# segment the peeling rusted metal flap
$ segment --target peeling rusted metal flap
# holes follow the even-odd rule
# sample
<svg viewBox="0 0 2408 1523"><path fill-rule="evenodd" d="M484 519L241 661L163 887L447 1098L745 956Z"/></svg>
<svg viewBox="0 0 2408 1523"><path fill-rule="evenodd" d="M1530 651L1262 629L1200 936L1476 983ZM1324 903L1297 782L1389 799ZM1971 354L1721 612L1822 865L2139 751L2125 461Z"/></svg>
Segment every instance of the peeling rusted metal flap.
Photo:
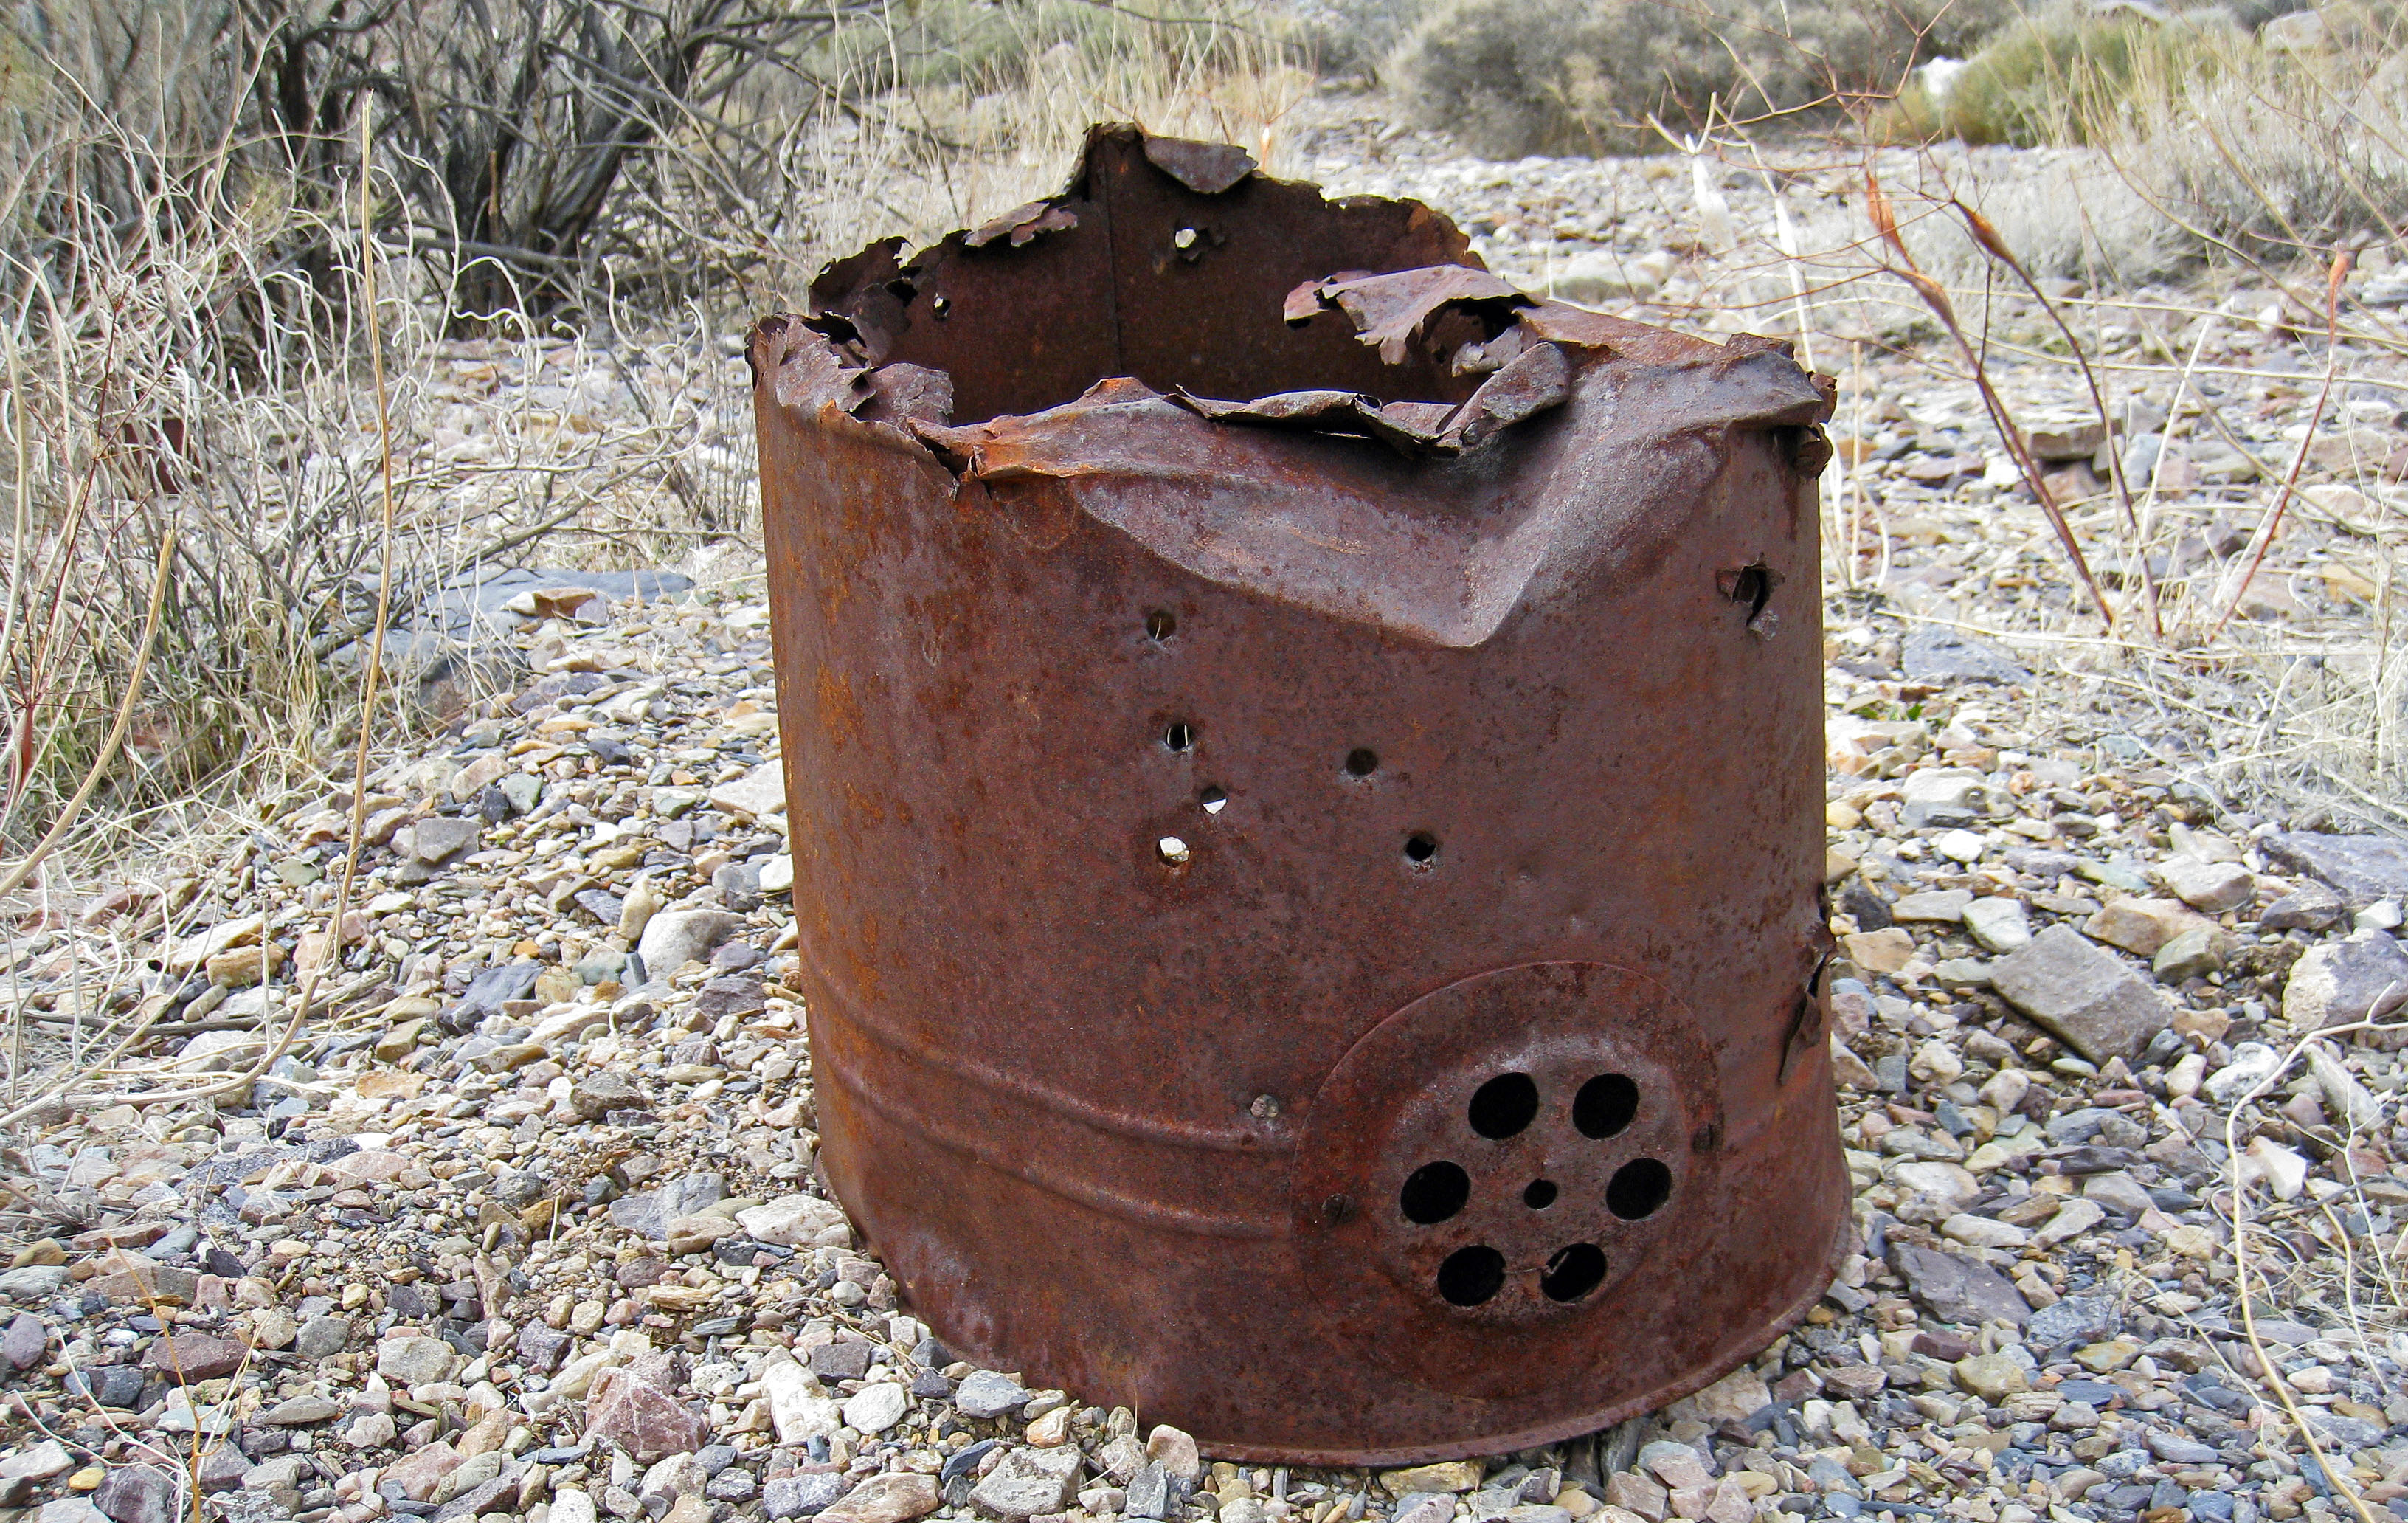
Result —
<svg viewBox="0 0 2408 1523"><path fill-rule="evenodd" d="M1316 187L1247 171L1212 194L1193 187L1221 182L1237 162L1226 147L1149 137L1132 126L1093 128L1083 162L1064 194L1017 209L974 232L954 234L899 266L875 250L829 266L811 286L813 310L840 313L860 328L872 361L903 360L955 372L957 417L972 421L1070 402L1098 376L1133 375L1165 390L1177 383L1202 396L1250 397L1263 394L1253 379L1277 373L1312 378L1312 384L1396 399L1464 401L1478 383L1418 354L1392 366L1358 342L1346 317L1334 309L1292 328L1281 317L1286 295L1342 272L1379 274L1443 265L1481 268L1463 234L1422 203L1359 197L1327 202Z"/></svg>
<svg viewBox="0 0 2408 1523"><path fill-rule="evenodd" d="M1769 350L1741 354L1701 344L1699 354L1665 366L1606 357L1583 371L1571 401L1486 451L1453 459L1409 460L1364 440L1221 425L1132 380L1105 381L1073 404L953 429L917 422L910 426L962 471L962 506L1045 521L1041 542L1061 543L1060 518L1073 512L1123 533L1170 563L1210 580L1444 647L1478 647L1517 609L1598 580L1642 573L1687 526L1684 514L1728 459L1727 434L1811 424L1825 400L1794 364ZM802 384L843 408L832 378Z"/></svg>

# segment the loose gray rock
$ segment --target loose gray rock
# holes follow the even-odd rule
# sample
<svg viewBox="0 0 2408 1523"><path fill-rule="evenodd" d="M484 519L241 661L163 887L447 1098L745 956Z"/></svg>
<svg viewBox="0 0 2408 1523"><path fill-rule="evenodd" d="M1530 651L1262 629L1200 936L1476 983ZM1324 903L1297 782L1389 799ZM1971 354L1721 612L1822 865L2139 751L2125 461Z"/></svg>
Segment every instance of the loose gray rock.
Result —
<svg viewBox="0 0 2408 1523"><path fill-rule="evenodd" d="M2111 1339L2123 1326L2114 1302L2107 1298L2068 1297L2030 1314L2025 1327L2025 1344L2039 1351L2051 1350L2069 1343L2086 1343Z"/></svg>
<svg viewBox="0 0 2408 1523"><path fill-rule="evenodd" d="M571 1107L580 1118L590 1121L600 1121L610 1112L620 1110L641 1110L647 1103L646 1097L634 1080L624 1073L607 1070L590 1075L573 1085L570 1097Z"/></svg>
<svg viewBox="0 0 2408 1523"><path fill-rule="evenodd" d="M0 1272L0 1294L20 1301L36 1300L55 1294L67 1281L70 1270L64 1265L24 1266Z"/></svg>
<svg viewBox="0 0 2408 1523"><path fill-rule="evenodd" d="M28 1313L21 1313L7 1324L5 1334L0 1334L0 1354L13 1369L22 1371L34 1365L43 1358L49 1343L48 1329L40 1319Z"/></svg>
<svg viewBox="0 0 2408 1523"><path fill-rule="evenodd" d="M977 1371L964 1378L954 1394L955 1409L961 1415L979 1420L990 1420L1016 1411L1027 1401L1030 1393L1010 1375L989 1371Z"/></svg>
<svg viewBox="0 0 2408 1523"><path fill-rule="evenodd" d="M164 1470L150 1465L133 1464L111 1469L93 1495L93 1503L114 1523L177 1523L179 1480Z"/></svg>
<svg viewBox="0 0 2408 1523"><path fill-rule="evenodd" d="M772 1479L762 1487L761 1494L768 1518L782 1519L815 1516L836 1501L849 1488L845 1477L833 1473L816 1473Z"/></svg>
<svg viewBox="0 0 2408 1523"><path fill-rule="evenodd" d="M2383 1018L2408 1005L2408 954L2391 935L2370 931L2342 941L2315 946L2293 966L2284 993L2283 1014L2295 1032L2303 1033L2333 1026Z"/></svg>
<svg viewBox="0 0 2408 1523"><path fill-rule="evenodd" d="M1008 1453L1000 1463L971 1490L970 1502L978 1512L1001 1523L1022 1523L1030 1517L1065 1512L1073 1499L1083 1465L1082 1453L1072 1445L1048 1449L1018 1448Z"/></svg>
<svg viewBox="0 0 2408 1523"><path fill-rule="evenodd" d="M2031 674L2001 651L1963 633L1935 625L1919 625L1906 632L1901 641L1901 666L1909 681L1938 683L1973 682L2007 685L2028 681Z"/></svg>
<svg viewBox="0 0 2408 1523"><path fill-rule="evenodd" d="M665 978L688 961L706 961L713 950L744 925L742 917L722 908L666 909L655 913L646 925L637 950L647 970L655 977Z"/></svg>
<svg viewBox="0 0 2408 1523"><path fill-rule="evenodd" d="M431 816L416 822L412 834L411 857L429 866L438 865L474 847L480 834L479 821L464 817Z"/></svg>
<svg viewBox="0 0 2408 1523"><path fill-rule="evenodd" d="M649 1192L626 1196L610 1203L609 1214L615 1225L656 1242L667 1240L669 1223L679 1217L695 1214L724 1199L724 1185L721 1175L697 1172Z"/></svg>
<svg viewBox="0 0 2408 1523"><path fill-rule="evenodd" d="M2258 845L2269 863L2287 872L2313 876L2330 885L2346 902L2356 905L2392 896L2408 895L2408 842L2370 835L2343 835L2311 832L2295 832L2266 837Z"/></svg>
<svg viewBox="0 0 2408 1523"><path fill-rule="evenodd" d="M1912 1295L1942 1320L1977 1325L1994 1320L2022 1326L2031 1315L2029 1306L2004 1275L1988 1265L1902 1243L1890 1244L1890 1266L1907 1281Z"/></svg>
<svg viewBox="0 0 2408 1523"><path fill-rule="evenodd" d="M2308 882L2270 904L2258 918L2258 926L2266 930L2322 930L2335 924L2346 911L2339 896L2320 883Z"/></svg>
<svg viewBox="0 0 2408 1523"><path fill-rule="evenodd" d="M343 1351L351 1334L350 1319L341 1315L324 1315L306 1319L299 1327L293 1347L294 1353L305 1358L322 1360Z"/></svg>
<svg viewBox="0 0 2408 1523"><path fill-rule="evenodd" d="M2093 1063L2118 1056L2134 1061L2143 1047L2171 1023L2174 1008L2136 970L2067 926L2044 929L2025 946L1998 958L1990 967L1991 984L2000 995Z"/></svg>

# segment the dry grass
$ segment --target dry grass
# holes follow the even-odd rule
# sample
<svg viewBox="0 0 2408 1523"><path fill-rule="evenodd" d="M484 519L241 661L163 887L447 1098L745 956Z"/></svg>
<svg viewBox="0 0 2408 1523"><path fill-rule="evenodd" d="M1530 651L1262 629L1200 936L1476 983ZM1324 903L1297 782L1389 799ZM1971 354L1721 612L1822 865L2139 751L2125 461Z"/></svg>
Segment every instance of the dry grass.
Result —
<svg viewBox="0 0 2408 1523"><path fill-rule="evenodd" d="M174 1078L145 1053L198 1028L154 1027L157 945L213 918L264 909L319 924L336 908L332 884L287 891L245 842L251 829L341 787L365 733L376 766L510 672L454 662L447 683L420 681L456 647L407 625L429 595L485 567L535 564L605 568L676 566L758 538L747 381L737 338L760 312L798 305L818 265L879 235L932 237L1054 190L1091 121L1135 118L1163 131L1242 140L1277 165L1283 115L1309 87L1265 18L1240 7L1178 6L1176 19L1074 4L1044 16L995 10L977 45L899 78L843 70L901 46L896 11L854 6L802 67L730 88L632 159L576 267L509 259L426 235L459 209L433 193L424 126L370 113L369 228L362 229L357 110L306 139L308 176L263 175L263 118L222 102L274 82L185 37L177 0L121 12L95 3L51 7L48 33L0 33L0 486L9 517L0 596L0 1009L7 1013L7 1120ZM367 721L360 691L380 590L394 611L384 667L391 693ZM375 981L330 967L315 1034L376 1014L354 1002ZM381 338L392 455L390 543L380 531L380 435L370 338ZM403 32L376 40L461 88L432 37ZM533 201L499 207L483 237L541 223ZM289 992L257 1020L264 1054L293 1011ZM148 885L128 912L85 924L124 884ZM558 138L545 150L574 165L580 142ZM922 25L915 48L950 46Z"/></svg>

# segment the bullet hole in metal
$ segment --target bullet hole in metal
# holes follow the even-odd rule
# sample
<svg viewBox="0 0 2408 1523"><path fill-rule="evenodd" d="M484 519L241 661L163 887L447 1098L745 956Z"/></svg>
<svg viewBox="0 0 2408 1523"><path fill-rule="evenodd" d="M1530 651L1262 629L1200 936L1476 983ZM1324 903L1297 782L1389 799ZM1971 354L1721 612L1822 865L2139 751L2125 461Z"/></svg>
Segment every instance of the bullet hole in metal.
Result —
<svg viewBox="0 0 2408 1523"><path fill-rule="evenodd" d="M1183 754L1193 750L1196 742L1196 732L1192 726L1184 722L1173 722L1165 730L1162 742L1167 749L1174 753Z"/></svg>
<svg viewBox="0 0 2408 1523"><path fill-rule="evenodd" d="M1166 866L1177 867L1185 865L1190 859L1192 855L1191 849L1183 840L1175 836L1164 836L1157 841L1156 847L1158 859Z"/></svg>
<svg viewBox="0 0 2408 1523"><path fill-rule="evenodd" d="M1266 1094L1255 1097L1250 1107L1251 1114L1260 1119L1276 1119L1282 1113L1281 1103L1275 1096Z"/></svg>
<svg viewBox="0 0 2408 1523"><path fill-rule="evenodd" d="M1200 236L1195 227L1180 227L1174 234L1172 239L1175 248L1182 252L1195 249Z"/></svg>
<svg viewBox="0 0 2408 1523"><path fill-rule="evenodd" d="M1144 627L1148 638L1158 643L1167 641L1176 633L1178 625L1176 618L1169 611L1159 610L1149 612L1145 617Z"/></svg>
<svg viewBox="0 0 2408 1523"><path fill-rule="evenodd" d="M1403 855L1411 865L1424 868L1433 861L1438 853L1439 846L1435 837L1426 832L1417 832L1408 837L1403 848Z"/></svg>
<svg viewBox="0 0 2408 1523"><path fill-rule="evenodd" d="M1537 1116L1541 1100L1537 1085L1528 1075L1517 1072L1499 1075L1483 1084L1470 1099L1468 1110L1469 1123L1477 1135L1494 1140L1511 1138L1525 1130Z"/></svg>
<svg viewBox="0 0 2408 1523"><path fill-rule="evenodd" d="M1457 1250L1442 1262L1437 1275L1437 1287L1443 1300L1459 1307L1478 1306L1491 1300L1503 1287L1506 1267L1502 1253L1484 1245L1475 1245Z"/></svg>
<svg viewBox="0 0 2408 1523"><path fill-rule="evenodd" d="M940 321L945 320L949 315L952 304L948 297L939 296L932 299L931 308L934 316Z"/></svg>
<svg viewBox="0 0 2408 1523"><path fill-rule="evenodd" d="M1673 1181L1669 1168L1658 1160L1642 1157L1623 1165L1607 1186L1606 1203L1614 1215L1627 1221L1644 1218L1662 1206L1669 1198Z"/></svg>
<svg viewBox="0 0 2408 1523"><path fill-rule="evenodd" d="M1548 1298L1559 1302L1575 1301L1594 1291L1605 1276L1608 1262L1603 1252L1594 1243L1579 1243L1560 1249L1550 1260L1541 1276L1541 1288Z"/></svg>
<svg viewBox="0 0 2408 1523"><path fill-rule="evenodd" d="M1347 776L1357 779L1367 778L1376 771L1379 766L1379 758L1375 752L1368 748L1357 748L1349 752L1343 762L1343 769Z"/></svg>
<svg viewBox="0 0 2408 1523"><path fill-rule="evenodd" d="M1639 1103L1639 1091L1634 1082L1619 1072L1597 1075L1584 1083L1575 1096L1571 1115L1575 1128L1584 1136L1593 1139L1606 1139L1621 1132L1633 1121Z"/></svg>
<svg viewBox="0 0 2408 1523"><path fill-rule="evenodd" d="M1207 786L1199 796L1200 806L1208 815L1218 815L1227 805L1228 797L1225 790L1217 786Z"/></svg>
<svg viewBox="0 0 2408 1523"><path fill-rule="evenodd" d="M1768 603L1772 592L1772 580L1769 568L1760 562L1741 568L1729 576L1726 596L1733 602L1745 605L1749 618L1753 619Z"/></svg>
<svg viewBox="0 0 2408 1523"><path fill-rule="evenodd" d="M1737 568L1719 571L1716 578L1718 591L1730 601L1742 606L1746 611L1746 629L1760 639L1770 640L1778 628L1779 615L1768 607L1771 596L1783 578L1761 561Z"/></svg>
<svg viewBox="0 0 2408 1523"><path fill-rule="evenodd" d="M1440 1160L1423 1165L1408 1177L1399 1193L1399 1208L1406 1220L1416 1225L1431 1225L1448 1220L1459 1213L1469 1200L1470 1184L1468 1172L1454 1161Z"/></svg>
<svg viewBox="0 0 2408 1523"><path fill-rule="evenodd" d="M1559 1193L1557 1185L1552 1181L1544 1179L1536 1179L1525 1187L1522 1198L1525 1205L1533 1210L1544 1210L1555 1202Z"/></svg>
<svg viewBox="0 0 2408 1523"><path fill-rule="evenodd" d="M1322 1206L1322 1213L1326 1221L1332 1226L1340 1226L1353 1219L1356 1210L1356 1203L1351 1196L1339 1192L1326 1198Z"/></svg>

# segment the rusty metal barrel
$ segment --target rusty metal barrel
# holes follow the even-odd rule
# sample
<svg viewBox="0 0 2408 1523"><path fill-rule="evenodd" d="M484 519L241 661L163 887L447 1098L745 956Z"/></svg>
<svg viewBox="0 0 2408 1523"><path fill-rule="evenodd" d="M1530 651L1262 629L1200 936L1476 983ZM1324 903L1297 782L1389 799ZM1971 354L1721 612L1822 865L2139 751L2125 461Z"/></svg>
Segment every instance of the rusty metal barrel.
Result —
<svg viewBox="0 0 2408 1523"><path fill-rule="evenodd" d="M806 314L764 320L751 338L798 932L825 1178L920 1315L962 1357L1193 1431L1208 1454L1273 1462L1392 1463L1525 1447L1593 1430L1715 1380L1805 1313L1827 1285L1848 1199L1827 1058L1816 491L1830 394L1770 339L1705 342L1526 295L1487 271L1448 222L1414 202L1340 199L1262 174L1243 151L1105 127L1064 193L909 256L892 241L829 266Z"/></svg>

